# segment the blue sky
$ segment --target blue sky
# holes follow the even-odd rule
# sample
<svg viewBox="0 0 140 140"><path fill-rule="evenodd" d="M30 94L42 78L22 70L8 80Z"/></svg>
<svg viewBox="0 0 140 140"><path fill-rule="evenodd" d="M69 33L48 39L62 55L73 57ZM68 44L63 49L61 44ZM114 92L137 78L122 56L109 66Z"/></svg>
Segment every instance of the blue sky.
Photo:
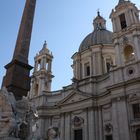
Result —
<svg viewBox="0 0 140 140"><path fill-rule="evenodd" d="M47 41L48 47L52 52L54 57L53 61L52 70L54 76L52 83L52 90L56 90L60 89L64 86L71 84L71 80L73 76L71 65L72 63L71 56L78 50L79 46L82 41L86 36L88 34L93 31L92 23L97 14L97 10L100 9L101 14L107 21L107 29L112 30L112 25L109 16L112 10L118 2L118 0L97 0L99 1L91 0L37 0L33 29L31 42L30 47L29 61L30 65L34 66L34 57L38 51L42 48L45 39ZM4 65L10 62L12 58L17 36L18 31L23 10L25 2L25 0L0 0L1 4L0 5L0 45L1 43L0 52L1 52L0 57L0 84L5 73ZM136 4L136 5L140 10L140 5L139 0L133 0L132 2Z"/></svg>

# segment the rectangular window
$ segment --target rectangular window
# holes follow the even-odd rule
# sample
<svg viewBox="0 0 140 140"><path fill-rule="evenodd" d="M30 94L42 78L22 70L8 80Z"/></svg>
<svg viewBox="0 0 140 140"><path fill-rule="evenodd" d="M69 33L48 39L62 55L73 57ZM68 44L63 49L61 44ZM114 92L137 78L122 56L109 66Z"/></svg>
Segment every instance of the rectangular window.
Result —
<svg viewBox="0 0 140 140"><path fill-rule="evenodd" d="M140 129L137 129L136 132L136 140L140 140Z"/></svg>
<svg viewBox="0 0 140 140"><path fill-rule="evenodd" d="M79 130L74 130L74 140L83 140L83 134L82 129L77 129Z"/></svg>
<svg viewBox="0 0 140 140"><path fill-rule="evenodd" d="M111 65L108 61L106 64L107 73L109 73Z"/></svg>
<svg viewBox="0 0 140 140"><path fill-rule="evenodd" d="M121 28L123 29L127 27L125 16L125 14L122 14L119 16L120 20Z"/></svg>
<svg viewBox="0 0 140 140"><path fill-rule="evenodd" d="M136 120L136 118L140 118L140 104L136 103L138 104L134 104L132 105L134 117Z"/></svg>
<svg viewBox="0 0 140 140"><path fill-rule="evenodd" d="M89 63L90 62L84 64L85 77L86 76L90 76L90 64Z"/></svg>
<svg viewBox="0 0 140 140"><path fill-rule="evenodd" d="M113 140L113 139L112 135L106 135L106 140Z"/></svg>

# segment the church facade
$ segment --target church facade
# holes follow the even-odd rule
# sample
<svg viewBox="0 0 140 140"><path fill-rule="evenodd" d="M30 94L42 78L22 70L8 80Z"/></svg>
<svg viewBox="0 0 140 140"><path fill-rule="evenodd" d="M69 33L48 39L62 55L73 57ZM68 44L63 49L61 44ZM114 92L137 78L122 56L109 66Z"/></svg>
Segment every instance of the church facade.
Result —
<svg viewBox="0 0 140 140"><path fill-rule="evenodd" d="M140 140L140 29L139 10L131 1L120 0L116 6L111 12L110 17L113 27L113 32L106 29L106 20L98 12L96 17L93 21L94 30L86 36L80 45L78 52L72 55L73 62L72 66L73 74L72 84L68 85L57 91L52 91L51 88L52 78L53 80L52 67L53 56L48 47L46 42L45 42L42 49L35 57L34 71L31 77L31 85L30 80L29 73L32 68L28 63L28 56L35 8L36 0L26 0L26 2L15 50L12 61L4 67L8 70L7 71L3 81L3 90L0 90L0 139L7 140L79 140ZM26 99L22 97L26 95Z"/></svg>
<svg viewBox="0 0 140 140"><path fill-rule="evenodd" d="M86 36L80 46L78 51L72 56L73 62L72 66L73 70L73 77L71 85L64 87L60 90L55 92L51 91L51 83L53 78L51 65L53 57L48 48L46 42L44 44L42 49L35 57L35 62L34 71L31 80L31 89L29 93L29 98L31 102L36 108L39 116L36 122L37 128L32 134L36 137L44 139L52 135L50 131L51 129L56 130L58 136L62 140L140 140L140 32L139 9L130 1L119 0L119 3L111 13L109 18L112 20L113 32L108 31L106 28L106 21L98 11L97 16L93 21L94 31Z"/></svg>

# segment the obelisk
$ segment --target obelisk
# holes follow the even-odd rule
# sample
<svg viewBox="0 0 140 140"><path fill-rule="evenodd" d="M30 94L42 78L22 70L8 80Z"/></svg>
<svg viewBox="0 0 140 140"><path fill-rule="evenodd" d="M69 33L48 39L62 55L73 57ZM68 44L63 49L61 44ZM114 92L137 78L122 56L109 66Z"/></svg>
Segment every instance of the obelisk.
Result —
<svg viewBox="0 0 140 140"><path fill-rule="evenodd" d="M6 70L6 75L4 76L3 83L2 85L6 87L10 93L12 91L15 97L17 101L18 100L22 99L22 97L27 95L27 93L30 89L30 77L29 75L32 68L28 63L28 59L30 43L32 30L34 16L35 10L36 0L26 0L21 22L17 39L13 57L11 62L5 66Z"/></svg>

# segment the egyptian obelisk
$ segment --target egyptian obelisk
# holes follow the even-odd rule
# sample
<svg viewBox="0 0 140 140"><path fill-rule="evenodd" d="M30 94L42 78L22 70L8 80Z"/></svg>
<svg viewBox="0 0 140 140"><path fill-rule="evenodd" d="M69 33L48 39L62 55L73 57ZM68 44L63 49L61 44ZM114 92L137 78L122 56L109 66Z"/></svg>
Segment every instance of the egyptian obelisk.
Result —
<svg viewBox="0 0 140 140"><path fill-rule="evenodd" d="M22 17L18 35L15 48L13 57L11 62L5 66L6 70L6 75L4 76L3 83L2 85L6 87L10 93L12 91L15 97L17 101L18 100L22 99L22 97L27 95L27 93L30 89L30 71L32 68L28 63L28 59L30 44L32 29L34 16L35 10L36 0L26 0L26 1Z"/></svg>

